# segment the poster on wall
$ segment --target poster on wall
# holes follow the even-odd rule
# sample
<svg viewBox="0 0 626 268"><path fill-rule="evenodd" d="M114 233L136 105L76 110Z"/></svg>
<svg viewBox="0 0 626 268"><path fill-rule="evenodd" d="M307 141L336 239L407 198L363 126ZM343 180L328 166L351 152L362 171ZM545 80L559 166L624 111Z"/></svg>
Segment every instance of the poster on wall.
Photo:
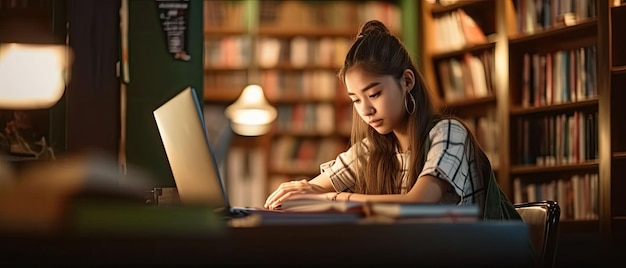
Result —
<svg viewBox="0 0 626 268"><path fill-rule="evenodd" d="M189 0L156 0L158 15L160 19L166 42L166 47L168 48L168 52L173 55L175 59L186 61L191 60L191 54L189 56L187 40L188 36L189 6Z"/></svg>

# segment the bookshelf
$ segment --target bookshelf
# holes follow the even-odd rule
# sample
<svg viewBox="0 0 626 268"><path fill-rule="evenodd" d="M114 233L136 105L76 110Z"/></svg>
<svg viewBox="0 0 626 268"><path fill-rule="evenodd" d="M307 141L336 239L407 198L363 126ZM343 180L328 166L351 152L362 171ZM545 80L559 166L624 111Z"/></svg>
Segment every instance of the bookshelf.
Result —
<svg viewBox="0 0 626 268"><path fill-rule="evenodd" d="M495 170L499 170L501 164L499 160L502 152L498 138L502 134L498 126L499 118L498 108L500 91L499 77L497 72L503 68L501 61L494 61L499 44L496 40L504 34L498 29L496 13L496 1L488 0L486 1L459 1L450 5L429 4L428 1L422 1L421 10L422 14L421 18L423 46L420 52L420 66L427 83L432 91L437 106L442 112L457 115L463 119L476 135L478 141L481 145Z"/></svg>
<svg viewBox="0 0 626 268"><path fill-rule="evenodd" d="M618 48L626 46L626 39L621 32L625 22L626 9L618 1L600 0L576 1L512 0L459 1L444 6L435 1L420 1L422 36L426 43L420 53L422 60L421 67L434 95L438 96L440 109L465 118L495 112L493 128L497 160L496 176L501 187L514 202L550 199L558 201L562 210L561 219L563 232L624 232L626 225L626 210L619 206L625 201L619 194L626 184L620 177L624 176L626 160L626 143L622 137L626 134L623 124L625 117L619 102L626 97L621 89L626 81L626 54ZM451 83L446 81L450 67L441 68L442 62L462 61L466 54L479 55L485 51L492 52L494 71L485 63L485 76L492 87L486 97L467 95L453 99L447 97ZM438 21L452 13L467 14L483 32L482 37L468 37L475 42L467 42L468 31L457 33L467 40L442 51L436 38L460 38L436 36L442 31L437 27L453 27ZM477 126L477 135L487 131ZM468 83L458 83L466 90ZM492 147L480 143L487 150ZM457 26L462 16L457 15Z"/></svg>
<svg viewBox="0 0 626 268"><path fill-rule="evenodd" d="M626 85L626 52L622 49L626 44L626 36L623 29L626 24L626 1L611 1L606 19L600 21L608 30L602 31L605 44L604 48L608 47L605 55L609 63L599 71L604 72L609 76L607 88L610 90L607 96L600 99L603 110L600 111L608 115L601 122L610 126L610 145L603 145L607 147L604 152L609 151L611 156L605 156L610 159L610 163L602 163L610 167L606 176L611 179L605 181L604 187L600 190L605 194L604 205L609 208L604 208L601 220L605 223L603 227L608 228L614 233L622 235L626 233L626 209L623 205L626 201L619 189L626 189L626 181L624 177L626 173L626 142L624 138L626 134L626 128L624 124L626 117L623 106L623 100L626 100L626 93L624 89ZM608 72L605 68L611 68Z"/></svg>
<svg viewBox="0 0 626 268"><path fill-rule="evenodd" d="M343 62L344 57L361 24L367 20L376 18L386 23L392 31L401 36L399 1L204 1L205 65L204 99L206 106L225 107L234 101L248 83L260 83L268 101L277 108L278 116L269 134L257 137L234 136L225 169L227 185L242 185L233 188L249 187L248 195L238 192L242 199L235 201L236 205L261 206L268 195L282 182L304 177L311 178L319 173L319 164L335 158L338 153L348 148L352 116L351 102L336 75ZM253 181L246 185L236 181L241 176Z"/></svg>

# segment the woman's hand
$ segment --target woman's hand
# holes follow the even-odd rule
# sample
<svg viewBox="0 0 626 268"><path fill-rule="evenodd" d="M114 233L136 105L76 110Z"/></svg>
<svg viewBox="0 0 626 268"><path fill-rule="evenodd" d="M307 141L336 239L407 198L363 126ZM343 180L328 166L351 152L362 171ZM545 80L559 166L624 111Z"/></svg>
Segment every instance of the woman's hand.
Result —
<svg viewBox="0 0 626 268"><path fill-rule="evenodd" d="M305 179L297 181L293 181L281 183L279 187L268 197L265 203L264 207L268 209L279 209L282 202L286 200L291 199L298 198L306 196L323 196L322 193L327 193L328 191L322 187L316 184L312 183Z"/></svg>

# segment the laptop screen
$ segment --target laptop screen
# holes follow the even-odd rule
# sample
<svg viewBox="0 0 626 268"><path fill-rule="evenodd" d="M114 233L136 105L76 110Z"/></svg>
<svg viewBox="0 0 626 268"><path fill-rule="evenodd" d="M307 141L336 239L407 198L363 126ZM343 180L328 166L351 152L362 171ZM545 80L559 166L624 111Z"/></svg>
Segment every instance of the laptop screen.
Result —
<svg viewBox="0 0 626 268"><path fill-rule="evenodd" d="M169 100L153 111L155 120L176 185L181 202L185 204L197 204L208 205L215 208L230 208L214 154L210 146L204 121L201 104L194 89L187 87Z"/></svg>

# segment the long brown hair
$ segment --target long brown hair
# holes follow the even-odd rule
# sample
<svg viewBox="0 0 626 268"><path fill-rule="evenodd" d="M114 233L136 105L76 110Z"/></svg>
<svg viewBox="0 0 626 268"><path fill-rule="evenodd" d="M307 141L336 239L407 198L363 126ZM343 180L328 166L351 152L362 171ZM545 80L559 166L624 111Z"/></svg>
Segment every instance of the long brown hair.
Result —
<svg viewBox="0 0 626 268"><path fill-rule="evenodd" d="M404 72L409 68L415 75L415 83L409 92L415 100L414 104L409 101L404 105L408 104L407 110L416 110L412 113L406 112L402 122L406 125L410 154L407 186L411 188L416 181L425 161L424 144L432 124L444 116L436 111L431 99L430 92L424 82L423 76L418 70L405 46L383 23L377 20L372 20L367 22L362 26L358 35L347 53L344 64L338 73L339 79L345 84L345 73L352 68L358 68L369 73L381 75L390 75L396 78L399 86ZM397 139L393 132L384 135L380 134L363 121L353 106L351 145L355 145L356 155L362 156L358 162L357 174L353 174L356 178L355 192L366 194L387 194L400 193L402 188L400 173L401 169L396 157ZM473 144L472 149L478 148L472 135L468 133L468 142ZM367 149L367 155L362 152ZM475 161L480 161L478 156Z"/></svg>

